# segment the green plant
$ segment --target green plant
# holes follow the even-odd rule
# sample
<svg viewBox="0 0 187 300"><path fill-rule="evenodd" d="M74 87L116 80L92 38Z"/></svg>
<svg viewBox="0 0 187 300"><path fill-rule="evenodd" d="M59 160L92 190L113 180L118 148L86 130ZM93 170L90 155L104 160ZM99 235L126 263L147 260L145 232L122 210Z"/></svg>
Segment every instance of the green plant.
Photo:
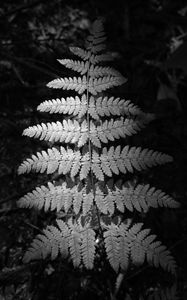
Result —
<svg viewBox="0 0 187 300"><path fill-rule="evenodd" d="M49 255L53 261L59 254L64 258L71 258L75 267L85 266L88 270L94 268L94 260L100 258L104 252L110 264L117 273L119 270L126 271L131 264L139 266L143 264L145 260L151 265L156 267L160 266L165 270L175 273L176 264L168 249L156 240L156 235L150 233L151 229L143 229L143 223L136 223L127 212L147 213L150 208L163 207L177 208L179 204L167 194L147 184L135 184L131 181L126 179L126 173L140 172L154 166L172 162L172 156L148 149L126 145L122 148L120 144L122 139L135 134L154 118L154 115L143 113L141 109L128 100L102 94L106 90L123 84L127 81L119 72L108 66L103 66L102 62L114 60L112 53L105 51L105 34L101 20L96 20L87 39L86 49L71 46L70 51L81 59L79 60L64 59L58 60L62 65L81 74L83 76L56 79L48 83L48 87L56 89L71 90L78 92L79 96L74 96L46 101L38 106L38 111L66 115L63 121L35 125L24 130L24 135L57 144L46 151L39 152L22 162L18 170L19 174L28 173L32 171L50 174L58 174L57 179L46 186L38 187L20 199L18 203L20 207L32 207L46 211L57 211L56 225L50 225L34 239L23 260L25 262L36 259L44 259ZM124 174L121 182L117 181L120 173ZM113 144L119 140L118 146ZM103 144L108 146L103 148ZM113 181L108 179L113 177Z"/></svg>

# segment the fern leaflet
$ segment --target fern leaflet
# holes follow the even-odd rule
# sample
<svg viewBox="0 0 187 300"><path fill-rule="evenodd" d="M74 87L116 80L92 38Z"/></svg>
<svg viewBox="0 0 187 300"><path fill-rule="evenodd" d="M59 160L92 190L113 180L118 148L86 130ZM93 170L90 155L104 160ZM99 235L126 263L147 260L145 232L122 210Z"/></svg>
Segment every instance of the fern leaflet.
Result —
<svg viewBox="0 0 187 300"><path fill-rule="evenodd" d="M113 269L117 272L119 268L119 249L118 232L118 228L116 225L112 224L111 224L105 232L104 231L105 246L108 259Z"/></svg>
<svg viewBox="0 0 187 300"><path fill-rule="evenodd" d="M143 264L146 257L149 264L158 267L160 266L164 269L174 274L176 269L176 265L169 251L158 241L154 241L156 237L155 235L149 235L150 231L151 230L147 229L141 230L143 223L138 223L129 228L123 224L118 227L118 226L114 224L108 225L107 229L104 233L105 243L106 250L109 261L114 270L118 272L119 265L122 268L127 268L129 261L129 255L133 264L138 266Z"/></svg>
<svg viewBox="0 0 187 300"><path fill-rule="evenodd" d="M71 149L65 150L65 147L60 147L60 150L54 147L45 151L39 152L26 160L21 164L18 170L18 174L28 173L31 171L39 172L42 173L46 171L49 175L56 171L60 174L67 174L69 171L72 178L80 171L81 179L86 178L91 168L95 175L97 179L104 181L104 174L111 176L112 172L118 175L120 172L124 173L129 172L133 172L133 169L140 171L156 165L160 165L172 161L172 157L168 155L155 151L147 149L143 149L134 147L125 146L121 151L120 145L115 148L112 146L107 152L107 148L103 148L101 156L99 156L97 152L93 151L91 163L88 152L82 156L81 155L80 151L74 151L74 153ZM76 164L76 170L74 167Z"/></svg>
<svg viewBox="0 0 187 300"><path fill-rule="evenodd" d="M100 117L115 115L119 116L125 114L128 116L136 116L142 114L141 110L129 100L111 97L100 97L95 99L93 96L90 96L88 106L88 112L91 117L97 120ZM83 117L87 111L87 102L86 95L84 94L80 97L76 96L75 98L71 97L63 98L59 99L47 100L40 104L37 109L42 112L57 113L69 114L74 116L78 115L79 118Z"/></svg>
<svg viewBox="0 0 187 300"><path fill-rule="evenodd" d="M94 260L95 254L95 234L94 230L88 227L86 227L82 232L83 241L82 244L82 252L83 262L87 269L92 269L93 267Z"/></svg>
<svg viewBox="0 0 187 300"><path fill-rule="evenodd" d="M90 125L90 130L88 129L88 125L85 119L80 125L75 119L74 121L68 120L69 121L63 120L63 123L59 122L60 121L45 124L45 123L40 124L28 128L24 130L23 135L36 138L47 141L54 142L77 143L78 147L83 147L90 137L90 139L94 146L101 148L101 142L106 143L109 141L114 141L115 139L124 138L131 135L135 134L144 127L147 120L138 120L127 119L120 118L122 119L114 121L112 118L110 121L106 121L99 126L96 126L91 120Z"/></svg>

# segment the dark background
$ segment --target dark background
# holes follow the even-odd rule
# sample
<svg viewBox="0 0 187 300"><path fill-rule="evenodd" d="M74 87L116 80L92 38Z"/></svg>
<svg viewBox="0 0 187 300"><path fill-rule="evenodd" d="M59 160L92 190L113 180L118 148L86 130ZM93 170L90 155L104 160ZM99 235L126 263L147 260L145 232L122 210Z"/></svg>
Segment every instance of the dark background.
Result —
<svg viewBox="0 0 187 300"><path fill-rule="evenodd" d="M160 210L150 213L147 222L163 242L169 247L177 261L178 267L177 281L173 281L177 288L178 299L187 299L187 206L186 202L187 188L186 180L187 176L187 122L186 118L187 108L187 10L186 1L175 0L169 1L143 0L115 1L80 1L76 0L68 1L55 0L51 1L8 0L1 1L0 14L0 155L0 286L0 299L88 299L113 299L111 294L115 281L113 271L105 269L99 276L95 271L86 273L71 268L60 263L41 262L23 266L21 262L22 255L36 233L50 220L50 216L43 214L17 208L16 201L28 191L48 179L43 176L30 175L17 177L17 168L24 158L34 152L42 149L43 143L22 137L23 129L47 119L35 111L37 105L45 100L55 98L55 93L46 87L46 83L59 76L69 76L68 71L57 62L57 58L72 58L68 46L83 46L91 23L99 16L104 16L108 47L116 57L115 67L129 80L125 85L114 91L113 95L130 99L147 112L154 112L157 118L144 130L133 138L133 143L171 154L174 158L174 163L164 167L152 169L145 178L151 184L162 189L182 204L178 210ZM131 294L136 299L149 299L145 296L151 290L170 287L173 279L167 274L147 268L132 270L126 277L118 298L128 300ZM177 299L173 293L172 297L164 295L162 299ZM62 91L62 97L67 96Z"/></svg>

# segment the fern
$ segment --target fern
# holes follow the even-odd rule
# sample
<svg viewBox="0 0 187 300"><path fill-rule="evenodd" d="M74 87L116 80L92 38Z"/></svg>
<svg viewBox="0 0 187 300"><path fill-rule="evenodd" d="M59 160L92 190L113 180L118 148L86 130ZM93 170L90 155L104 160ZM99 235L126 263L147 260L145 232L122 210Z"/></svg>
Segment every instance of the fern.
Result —
<svg viewBox="0 0 187 300"><path fill-rule="evenodd" d="M129 100L101 95L106 90L119 86L126 82L126 78L113 68L108 66L103 66L104 62L113 60L114 56L109 52L105 52L106 47L105 42L106 38L101 20L95 20L86 43L86 49L71 46L70 50L79 60L67 59L58 59L59 63L63 66L79 73L79 77L68 77L55 79L48 83L49 88L68 90L73 90L80 95L58 99L46 100L38 106L38 111L53 114L63 114L67 117L61 121L37 124L24 130L23 135L57 144L45 151L40 151L23 161L18 170L18 174L33 172L52 174L56 173L60 174L60 179L38 187L24 196L18 201L18 205L23 208L34 208L40 210L57 212L59 217L54 225L50 225L34 239L24 257L25 263L35 259L44 259L48 256L53 260L60 256L71 259L75 268L83 265L88 269L93 269L95 258L102 253L97 249L101 247L110 265L116 272L120 270L125 271L132 265L139 266L147 262L150 266L159 267L174 274L177 266L168 249L159 242L149 229L143 228L143 223L137 223L126 217L126 209L130 212L146 213L151 208L163 207L174 208L178 207L178 203L170 196L148 184L139 184L135 185L130 181L126 182L124 175L122 186L110 185L107 179L116 175L138 172L173 161L171 156L154 150L126 145L122 147L116 144L119 140L136 134L156 117L152 114L145 113ZM114 216L118 216L118 221L114 223ZM103 242L97 246L98 240ZM71 178L70 183L67 176Z"/></svg>

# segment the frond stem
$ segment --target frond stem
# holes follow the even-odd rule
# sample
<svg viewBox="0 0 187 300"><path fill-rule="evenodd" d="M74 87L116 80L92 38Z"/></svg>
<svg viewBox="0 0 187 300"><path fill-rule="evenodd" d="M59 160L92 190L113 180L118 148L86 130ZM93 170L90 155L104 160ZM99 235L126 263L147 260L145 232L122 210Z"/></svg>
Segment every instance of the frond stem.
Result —
<svg viewBox="0 0 187 300"><path fill-rule="evenodd" d="M88 87L86 92L87 104L87 116L88 132L88 136L89 136L88 141L89 155L91 160L92 154L91 142L90 137L90 125L89 108L89 94ZM95 200L96 193L94 181L94 178L92 168L91 171L91 185L93 193L94 198ZM102 229L101 224L99 211L97 206L95 205L96 206L96 210L99 226L101 233L102 231ZM90 74L89 75L90 71L89 73L90 65L90 60L88 66L87 79L87 83L89 82Z"/></svg>

